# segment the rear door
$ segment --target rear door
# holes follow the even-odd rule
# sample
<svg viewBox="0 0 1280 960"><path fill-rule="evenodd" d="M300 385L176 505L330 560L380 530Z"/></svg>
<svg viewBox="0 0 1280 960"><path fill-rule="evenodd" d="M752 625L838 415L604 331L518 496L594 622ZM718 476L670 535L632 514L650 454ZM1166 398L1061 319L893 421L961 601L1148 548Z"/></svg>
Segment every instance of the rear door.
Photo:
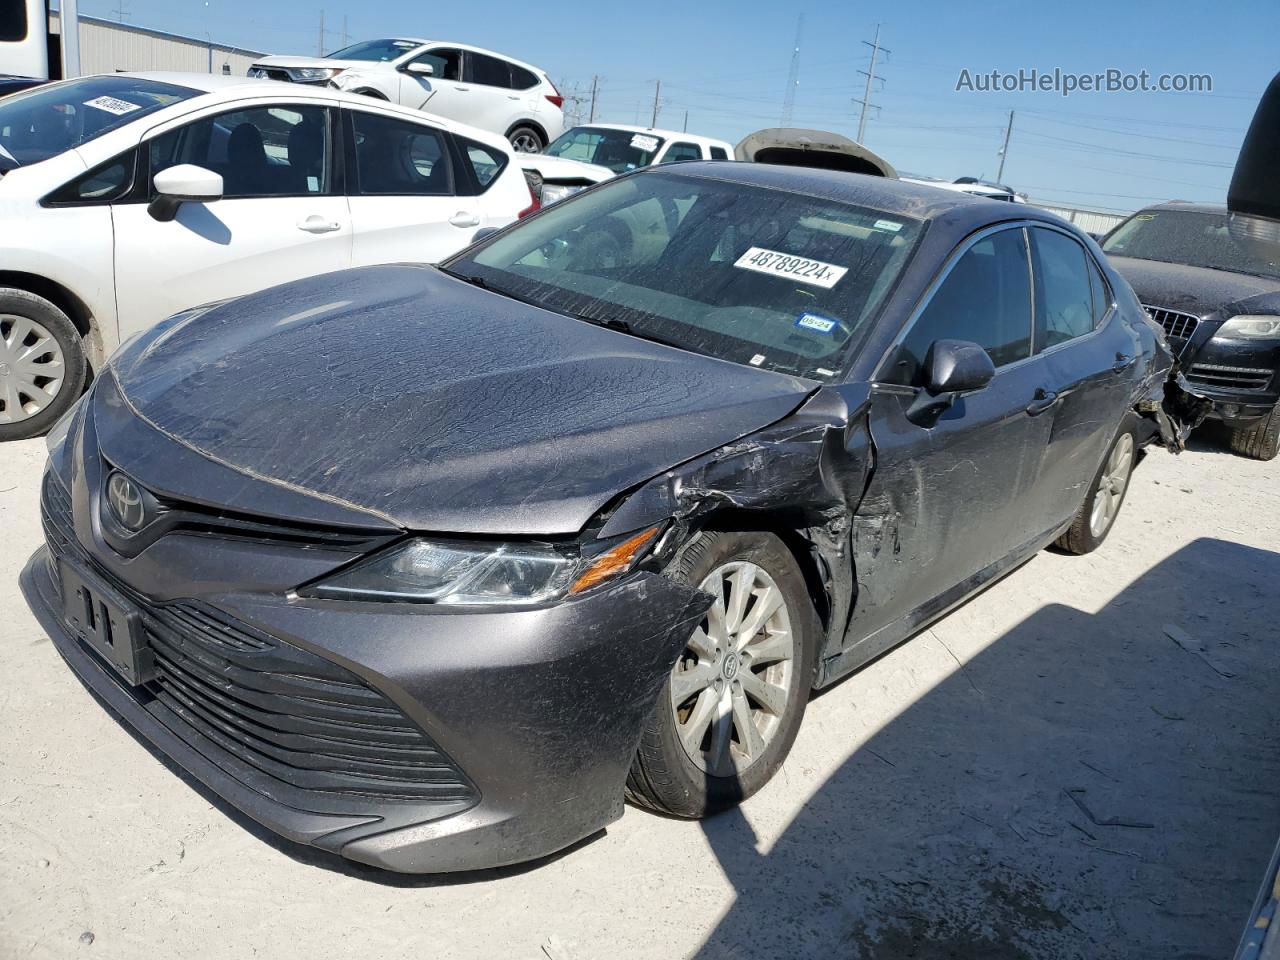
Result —
<svg viewBox="0 0 1280 960"><path fill-rule="evenodd" d="M458 196L462 172L455 169L449 134L440 127L391 114L359 109L343 109L347 125L347 181L354 238L352 261L354 265L406 262L435 262L465 246L485 220L477 196Z"/></svg>
<svg viewBox="0 0 1280 960"><path fill-rule="evenodd" d="M846 637L846 646L875 645L878 630L920 619L921 612L964 589L979 575L1043 533L1026 502L1050 427L1042 401L1045 376L1042 360L1032 356L1032 306L1026 230L1014 227L979 233L962 245L878 370L868 425L876 447L876 466L871 483L853 519L854 565L860 589ZM971 340L986 348L998 370L987 388L960 397L931 428L909 421L906 413L925 383L928 351L937 339Z"/></svg>
<svg viewBox="0 0 1280 960"><path fill-rule="evenodd" d="M122 338L188 306L251 292L276 284L349 267L352 250L351 218L335 166L336 109L311 103L252 103L161 126L141 143L141 189L113 206L118 312ZM210 203L185 202L172 222L157 222L147 211L153 175L174 165L190 163L223 175L224 198Z"/></svg>
<svg viewBox="0 0 1280 960"><path fill-rule="evenodd" d="M465 61L464 76L468 81L472 92L469 116L460 119L473 126L503 134L519 119L526 114L527 95L512 88L511 65L503 59L468 50Z"/></svg>
<svg viewBox="0 0 1280 960"><path fill-rule="evenodd" d="M1130 384L1139 347L1114 310L1112 295L1096 263L1083 245L1067 233L1046 225L1029 228L1035 284L1035 351L1045 365L1047 382L1056 400L1051 414L1052 430L1040 458L1034 495L1035 507L1046 527L1066 521L1080 506L1087 489L1127 409Z"/></svg>

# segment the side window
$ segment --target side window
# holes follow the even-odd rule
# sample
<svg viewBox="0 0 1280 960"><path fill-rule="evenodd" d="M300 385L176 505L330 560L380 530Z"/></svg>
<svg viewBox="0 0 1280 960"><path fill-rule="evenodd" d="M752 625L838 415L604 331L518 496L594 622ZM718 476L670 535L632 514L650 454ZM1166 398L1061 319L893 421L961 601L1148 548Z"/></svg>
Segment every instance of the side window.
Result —
<svg viewBox="0 0 1280 960"><path fill-rule="evenodd" d="M223 175L224 195L227 199L318 195L332 192L332 157L329 132L330 114L328 108L292 105L252 108L204 118L154 138L148 144L150 175L178 164L195 164Z"/></svg>
<svg viewBox="0 0 1280 960"><path fill-rule="evenodd" d="M700 148L694 144L686 142L674 142L670 146L660 162L665 163L689 160L698 160L702 159Z"/></svg>
<svg viewBox="0 0 1280 960"><path fill-rule="evenodd" d="M443 135L435 129L398 118L359 111L351 111L356 173L353 195L449 195L453 193L452 177Z"/></svg>
<svg viewBox="0 0 1280 960"><path fill-rule="evenodd" d="M716 146L712 146L709 148L710 152L710 159L715 160L728 160L729 158L727 152L724 148Z"/></svg>
<svg viewBox="0 0 1280 960"><path fill-rule="evenodd" d="M511 88L511 78L509 66L507 62L494 57L476 53L469 53L467 60L467 78L468 82L484 85L507 88Z"/></svg>
<svg viewBox="0 0 1280 960"><path fill-rule="evenodd" d="M1079 243L1064 234L1052 230L1033 228L1033 259L1036 286L1035 351L1040 351L1090 333L1095 325L1092 285L1085 250Z"/></svg>
<svg viewBox="0 0 1280 960"><path fill-rule="evenodd" d="M938 339L969 340L983 346L997 368L1027 358L1031 350L1031 287L1024 230L1011 228L984 238L971 246L953 266L895 350L882 378L886 382L922 387L928 374L925 367L930 347Z"/></svg>
<svg viewBox="0 0 1280 960"><path fill-rule="evenodd" d="M48 196L44 202L51 206L70 205L82 205L117 202L125 198L133 184L137 154L136 148L107 161L60 188Z"/></svg>
<svg viewBox="0 0 1280 960"><path fill-rule="evenodd" d="M527 69L512 64L510 65L511 79L511 88L519 90L528 90L538 85L540 81L536 75Z"/></svg>
<svg viewBox="0 0 1280 960"><path fill-rule="evenodd" d="M452 80L456 81L461 79L461 52L457 50L444 48L435 48L416 57L413 62L428 64L433 68L432 77L443 80Z"/></svg>
<svg viewBox="0 0 1280 960"><path fill-rule="evenodd" d="M465 138L458 137L457 141L482 194L493 183L508 163L507 154L493 148Z"/></svg>
<svg viewBox="0 0 1280 960"><path fill-rule="evenodd" d="M1099 269L1091 257L1086 259L1090 278L1093 306L1094 327L1101 325L1111 306L1112 296L1109 288Z"/></svg>

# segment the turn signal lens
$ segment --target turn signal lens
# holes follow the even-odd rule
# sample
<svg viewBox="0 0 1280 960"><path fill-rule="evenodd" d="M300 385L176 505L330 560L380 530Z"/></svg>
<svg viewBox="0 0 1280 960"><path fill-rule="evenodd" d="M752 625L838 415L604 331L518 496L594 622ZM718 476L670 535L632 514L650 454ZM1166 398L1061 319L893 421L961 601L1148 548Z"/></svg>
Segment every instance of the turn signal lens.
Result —
<svg viewBox="0 0 1280 960"><path fill-rule="evenodd" d="M611 578L627 571L642 552L658 535L661 527L653 526L639 533L601 555L578 577L569 590L569 594L577 594Z"/></svg>

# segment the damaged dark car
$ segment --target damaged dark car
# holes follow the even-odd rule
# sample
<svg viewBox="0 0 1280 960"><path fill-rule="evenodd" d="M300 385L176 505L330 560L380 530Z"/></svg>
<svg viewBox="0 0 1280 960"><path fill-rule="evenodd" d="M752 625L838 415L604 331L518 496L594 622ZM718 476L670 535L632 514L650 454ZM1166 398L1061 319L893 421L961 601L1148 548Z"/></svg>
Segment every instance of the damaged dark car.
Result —
<svg viewBox="0 0 1280 960"><path fill-rule="evenodd" d="M753 794L783 765L811 694L910 636L1048 544L1084 554L1107 538L1144 446L1178 448L1197 403L1170 378L1174 360L1136 298L1083 233L1044 212L878 178L767 165L691 163L610 180L487 239L440 266L387 266L328 275L178 315L127 343L52 436L41 501L47 542L22 573L25 596L69 664L125 721L228 802L283 836L393 871L429 872L491 867L544 856L591 834L622 814L624 799L677 816L700 817Z"/></svg>
<svg viewBox="0 0 1280 960"><path fill-rule="evenodd" d="M1164 329L1193 389L1213 401L1210 417L1223 423L1232 450L1258 460L1272 460L1280 450L1280 259L1280 221L1202 204L1170 203L1142 210L1115 228L1102 243L1118 272L1125 276L1156 322Z"/></svg>

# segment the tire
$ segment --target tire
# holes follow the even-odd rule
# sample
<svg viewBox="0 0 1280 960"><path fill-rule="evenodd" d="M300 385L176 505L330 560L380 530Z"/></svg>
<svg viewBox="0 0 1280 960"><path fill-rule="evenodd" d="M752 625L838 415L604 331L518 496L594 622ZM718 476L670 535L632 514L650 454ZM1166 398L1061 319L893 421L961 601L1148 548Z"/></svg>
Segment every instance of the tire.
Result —
<svg viewBox="0 0 1280 960"><path fill-rule="evenodd" d="M1124 502L1139 452L1134 426L1131 421L1126 420L1107 451L1089 488L1084 501L1068 529L1056 542L1056 546L1072 554L1083 555L1097 549L1106 539ZM1096 514L1100 508L1105 483L1107 490L1105 515L1099 523Z"/></svg>
<svg viewBox="0 0 1280 960"><path fill-rule="evenodd" d="M696 630L662 687L655 708L643 731L626 785L626 796L634 803L674 816L700 818L731 806L757 792L780 768L794 742L811 691L821 628L801 570L783 542L773 534L754 532L715 532L700 534L673 564L669 575L715 593L714 583L721 583L720 600ZM783 602L751 636L722 638L719 649L746 649L747 657L716 655L716 636L721 633L713 619L717 609L729 612L719 619L726 624L734 618L733 584L750 582L752 587L739 593L748 600L737 622L749 625L760 603L779 598ZM723 721L714 712L724 704L731 711ZM742 725L743 715L756 734L753 738ZM766 710L758 696L767 696L773 708ZM697 743L686 749L680 734Z"/></svg>
<svg viewBox="0 0 1280 960"><path fill-rule="evenodd" d="M88 368L83 341L69 318L50 301L22 290L0 287L0 442L30 438L44 434L80 396L86 383Z"/></svg>
<svg viewBox="0 0 1280 960"><path fill-rule="evenodd" d="M535 128L529 125L521 124L511 129L507 134L507 138L516 152L533 153L540 153L547 144L541 133Z"/></svg>
<svg viewBox="0 0 1280 960"><path fill-rule="evenodd" d="M1228 444L1233 452L1261 461L1269 461L1275 458L1280 450L1280 406L1277 406L1266 416L1247 425L1232 428L1229 434Z"/></svg>

